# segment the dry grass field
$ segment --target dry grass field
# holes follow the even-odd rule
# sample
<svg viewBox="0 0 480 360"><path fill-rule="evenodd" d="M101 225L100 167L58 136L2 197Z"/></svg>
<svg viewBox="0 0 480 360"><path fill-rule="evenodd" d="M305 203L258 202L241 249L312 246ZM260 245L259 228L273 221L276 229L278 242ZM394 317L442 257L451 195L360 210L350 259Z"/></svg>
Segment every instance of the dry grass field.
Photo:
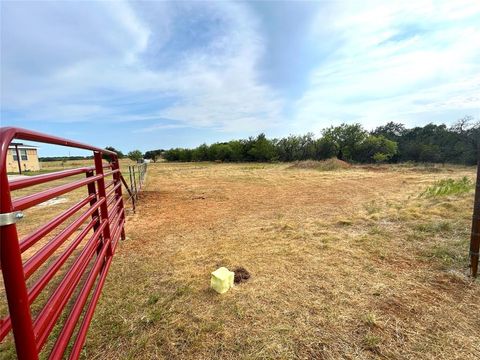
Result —
<svg viewBox="0 0 480 360"><path fill-rule="evenodd" d="M378 167L361 166L331 171L323 171L284 164L215 164L195 163L181 164L159 163L149 165L146 188L141 197L137 213L129 216L126 225L127 240L120 243L92 323L82 357L88 359L478 359L480 355L480 284L468 277L468 247L474 191L446 196L419 196L436 181L449 178L475 177L475 169L463 167L382 166ZM219 296L209 288L210 273L220 266L247 268L252 278ZM34 228L35 220L50 216L50 209L31 214L22 225L25 233ZM0 358L13 357L11 343L0 346ZM65 208L72 203L66 202L57 206Z"/></svg>

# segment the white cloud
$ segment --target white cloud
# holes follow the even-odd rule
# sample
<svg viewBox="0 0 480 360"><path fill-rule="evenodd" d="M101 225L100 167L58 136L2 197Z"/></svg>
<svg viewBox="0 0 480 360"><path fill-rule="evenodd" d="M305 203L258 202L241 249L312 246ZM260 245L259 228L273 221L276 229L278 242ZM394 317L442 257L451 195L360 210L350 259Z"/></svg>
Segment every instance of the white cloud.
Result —
<svg viewBox="0 0 480 360"><path fill-rule="evenodd" d="M262 25L249 4L234 2L34 2L1 2L1 94L2 114L28 120L68 122L99 122L150 121L141 132L188 127L211 129L222 132L240 132L252 134L264 130L283 135L285 131L303 132L346 121L358 121L370 128L390 120L401 121L408 125L433 119L444 121L467 114L477 115L480 104L480 48L476 46L480 38L480 1L434 1L420 0L415 2L375 1L342 1L319 5L320 12L303 41L324 54L310 74L307 88L298 99L285 98L265 82L261 66L267 42L281 39L282 28L272 27L270 33L276 33L275 39L264 38L269 19ZM286 50L284 56L303 56ZM292 119L285 119L285 112L292 113ZM299 68L298 73L303 75L308 70Z"/></svg>
<svg viewBox="0 0 480 360"><path fill-rule="evenodd" d="M159 124L135 130L134 129L134 133L146 133L154 131L163 130L179 129L186 128L187 126L179 124Z"/></svg>
<svg viewBox="0 0 480 360"><path fill-rule="evenodd" d="M258 81L256 65L264 47L254 18L245 5L234 3L220 3L213 5L205 3L149 3L101 2L90 7L76 4L45 4L34 11L21 11L14 7L2 10L11 20L1 24L7 38L17 30L24 41L10 41L2 50L9 60L2 64L2 107L11 112L17 112L30 120L69 121L124 121L162 119L167 118L178 122L181 126L208 127L223 131L235 131L246 128L251 131L267 129L279 118L282 103L272 90ZM204 27L217 26L206 43L199 46L191 42L179 48L178 27L194 40L197 35L188 32L209 32L204 29L189 28L188 19L195 17ZM20 57L33 57L46 71L33 73L31 63L19 64L14 61ZM133 116L123 103L130 102L134 108L144 103ZM29 28L18 27L14 20L23 23L33 22ZM187 10L195 16L185 16ZM64 53L69 55L55 58ZM155 128L162 129L162 123Z"/></svg>
<svg viewBox="0 0 480 360"><path fill-rule="evenodd" d="M411 125L422 116L426 123L441 112L452 117L452 112L460 114L477 113L480 106L480 48L475 45L480 39L480 3L476 1L454 2L447 1L441 2L419 1L414 3L410 2L342 2L331 22L321 22L322 13L311 31L321 43L323 36L333 36L338 42L338 46L333 54L311 74L309 87L297 104L296 123L299 128L321 128L331 124L347 121L360 122L370 128L391 120L404 122Z"/></svg>

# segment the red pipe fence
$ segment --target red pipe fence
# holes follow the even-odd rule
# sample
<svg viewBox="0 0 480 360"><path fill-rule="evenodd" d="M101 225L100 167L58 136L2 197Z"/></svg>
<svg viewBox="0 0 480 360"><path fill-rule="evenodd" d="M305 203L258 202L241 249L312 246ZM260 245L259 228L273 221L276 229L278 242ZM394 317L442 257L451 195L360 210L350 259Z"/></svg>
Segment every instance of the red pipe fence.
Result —
<svg viewBox="0 0 480 360"><path fill-rule="evenodd" d="M125 211L121 187L124 180L120 171L117 153L88 145L19 128L0 128L0 263L8 306L9 314L0 320L0 342L12 331L18 359L38 359L54 327L58 335L52 341L53 346L48 357L52 359L63 358L66 354L71 360L79 357L97 303L119 239L124 239ZM7 174L7 159L8 147L13 139L18 139L58 145L92 151L95 162L92 166L9 180ZM29 234L19 239L16 223L23 217L23 211L54 198L71 192L82 187L86 189L85 197ZM12 192L66 178L68 182L12 199ZM42 306L35 306L35 315L31 305L36 301L43 300ZM102 156L109 156L110 163L103 163ZM84 173L86 178L77 179ZM76 180L68 181L76 175Z"/></svg>

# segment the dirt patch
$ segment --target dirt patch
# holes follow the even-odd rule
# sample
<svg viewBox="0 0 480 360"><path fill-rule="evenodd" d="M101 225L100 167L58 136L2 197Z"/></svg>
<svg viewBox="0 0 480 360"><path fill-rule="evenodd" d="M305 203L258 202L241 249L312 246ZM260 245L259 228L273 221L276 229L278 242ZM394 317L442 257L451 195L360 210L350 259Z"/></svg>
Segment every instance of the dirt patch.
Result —
<svg viewBox="0 0 480 360"><path fill-rule="evenodd" d="M242 267L238 267L233 270L235 275L234 276L234 283L237 284L244 282L245 282L251 277L250 273L244 268Z"/></svg>
<svg viewBox="0 0 480 360"><path fill-rule="evenodd" d="M38 206L44 207L47 206L51 206L68 202L68 198L62 197L56 197L52 199L51 199L39 204Z"/></svg>
<svg viewBox="0 0 480 360"><path fill-rule="evenodd" d="M287 168L290 169L310 169L324 171L330 171L342 169L349 169L352 165L344 161L335 158L319 161L309 160L296 162L292 165Z"/></svg>

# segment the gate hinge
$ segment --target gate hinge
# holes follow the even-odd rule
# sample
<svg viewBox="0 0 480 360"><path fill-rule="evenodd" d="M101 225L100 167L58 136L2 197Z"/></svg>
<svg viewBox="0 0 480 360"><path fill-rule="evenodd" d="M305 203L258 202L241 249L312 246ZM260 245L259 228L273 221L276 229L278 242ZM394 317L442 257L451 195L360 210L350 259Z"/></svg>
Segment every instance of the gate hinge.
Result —
<svg viewBox="0 0 480 360"><path fill-rule="evenodd" d="M4 213L0 214L0 226L4 226L13 224L18 222L19 220L23 219L24 215L21 211L14 211L16 212Z"/></svg>

